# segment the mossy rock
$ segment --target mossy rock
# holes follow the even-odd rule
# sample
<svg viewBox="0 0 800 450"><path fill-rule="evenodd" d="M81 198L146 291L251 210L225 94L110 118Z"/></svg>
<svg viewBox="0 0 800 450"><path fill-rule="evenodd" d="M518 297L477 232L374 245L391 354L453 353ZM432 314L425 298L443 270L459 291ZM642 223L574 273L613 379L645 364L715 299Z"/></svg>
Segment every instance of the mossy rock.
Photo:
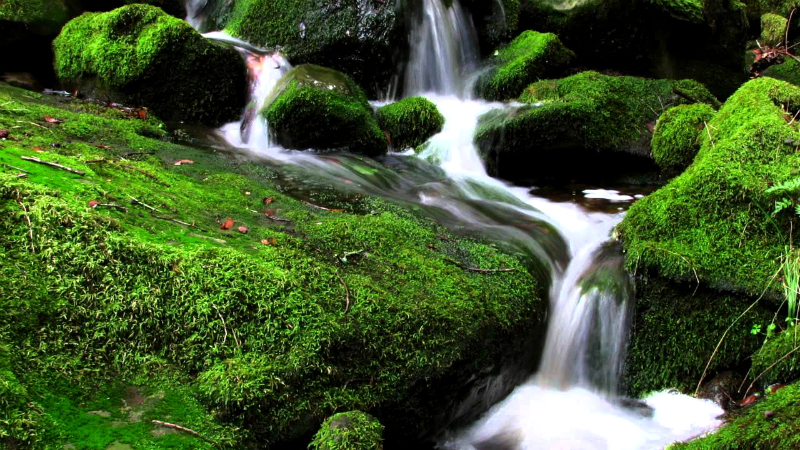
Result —
<svg viewBox="0 0 800 450"><path fill-rule="evenodd" d="M374 417L360 411L351 411L333 415L324 422L309 446L312 450L382 450L383 425Z"/></svg>
<svg viewBox="0 0 800 450"><path fill-rule="evenodd" d="M753 355L751 372L754 377L763 374L759 380L760 385L770 385L774 383L786 383L800 378L800 356L797 352L791 353L800 343L800 330L796 327L790 327L773 338L766 341L761 349ZM781 361L786 355L790 355Z"/></svg>
<svg viewBox="0 0 800 450"><path fill-rule="evenodd" d="M762 72L761 75L780 80L785 81L797 86L800 86L800 62L788 57L786 57L783 63L771 66Z"/></svg>
<svg viewBox="0 0 800 450"><path fill-rule="evenodd" d="M71 9L64 0L5 0L0 6L0 23L6 24L9 23L22 23L27 30L36 34L51 35L57 34L60 29L71 17Z"/></svg>
<svg viewBox="0 0 800 450"><path fill-rule="evenodd" d="M749 24L745 15L743 4L724 0L664 0L646 1L620 0L521 0L519 19L520 29L530 29L557 34L566 46L578 55L581 66L594 69L613 70L628 74L653 78L694 79L706 85L717 97L725 98L747 80L742 51L749 37Z"/></svg>
<svg viewBox="0 0 800 450"><path fill-rule="evenodd" d="M397 73L396 63L407 48L403 15L398 9L404 2L376 2L364 0L345 0L333 2L326 0L239 0L232 2L225 0L209 0L201 15L206 15L203 31L221 30L255 45L273 48L277 46L286 54L293 65L310 63L332 68L349 74L372 95L384 91L391 77Z"/></svg>
<svg viewBox="0 0 800 450"><path fill-rule="evenodd" d="M243 60L235 50L203 38L185 22L175 18L152 6L137 4L123 7L107 13L86 13L68 23L54 42L56 75L67 85L81 88L85 94L129 104L146 106L165 120L199 122L212 126L238 119L245 104L247 93L247 75Z"/></svg>
<svg viewBox="0 0 800 450"><path fill-rule="evenodd" d="M476 84L476 93L480 96L489 100L504 100L518 97L526 86L535 81L545 78L551 78L562 74L565 69L575 58L575 54L563 45L557 36L551 33L541 33L534 31L525 31L505 47L499 49L490 62L494 67L480 76Z"/></svg>
<svg viewBox="0 0 800 450"><path fill-rule="evenodd" d="M485 243L457 236L419 215L370 196L328 204L328 211L308 204L325 196L297 199L283 193L279 181L314 178L314 171L283 172L210 148L169 143L163 124L151 115L145 120L94 103L27 92L0 83L0 129L10 129L12 139L0 141L0 325L0 339L11 351L11 372L33 401L40 402L44 415L38 429L52 429L58 435L69 435L67 413L57 413L42 397L64 397L72 406L81 405L81 398L39 382L47 379L89 394L115 379L154 375L167 366L176 372L175 378L216 422L202 422L202 431L238 429L224 444L231 448L255 448L305 439L304 446L323 420L336 411L367 410L407 440L433 431L430 418L448 407L502 359L498 349L515 349L515 342L543 332L547 305L545 285L528 272L521 260ZM31 155L85 172L83 176L20 159ZM464 270L451 261L475 267L516 269L489 276ZM381 171L377 162L353 158L366 170ZM46 438L41 444L60 448L68 439ZM229 217L236 221L232 229L221 229ZM48 123L44 116L58 118L63 123ZM46 153L32 153L31 147L47 148ZM27 178L18 177L18 168L28 172ZM266 198L272 211L262 212Z"/></svg>
<svg viewBox="0 0 800 450"><path fill-rule="evenodd" d="M688 105L680 105L669 109L660 116L655 127L651 144L654 160L662 169L670 173L676 173L689 166L700 148L699 137L706 125L714 115L715 111L710 105L703 103L696 103Z"/></svg>
<svg viewBox="0 0 800 450"><path fill-rule="evenodd" d="M676 443L669 446L667 450L737 450L741 449L764 450L790 450L800 448L800 404L797 400L800 396L800 383L795 383L770 394L753 404L731 414L727 419L727 423L717 431L704 437L685 443Z"/></svg>
<svg viewBox="0 0 800 450"><path fill-rule="evenodd" d="M761 46L775 46L784 41L785 37L786 28L788 21L787 19L779 15L771 13L768 13L761 16Z"/></svg>
<svg viewBox="0 0 800 450"><path fill-rule="evenodd" d="M294 68L282 77L266 101L261 113L269 124L271 133L277 142L285 148L302 150L309 149L325 150L333 149L373 156L385 153L387 149L386 137L373 116L373 111L361 89L345 74L332 69L306 64Z"/></svg>
<svg viewBox="0 0 800 450"><path fill-rule="evenodd" d="M423 143L432 136L441 131L444 124L444 118L432 102L422 97L411 97L379 108L376 112L376 118L381 128L388 133L391 143L396 149L415 148Z"/></svg>
<svg viewBox="0 0 800 450"><path fill-rule="evenodd" d="M480 117L475 137L475 142L490 173L508 179L525 179L536 172L549 173L560 169L601 171L600 167L638 164L643 172L652 168L650 144L652 136L651 127L663 109L675 105L692 102L716 103L716 99L701 85L690 80L676 81L609 76L594 72L584 72L564 79L539 81L530 85L519 98L529 106L504 111L494 110ZM622 156L637 158L626 162L611 161Z"/></svg>
<svg viewBox="0 0 800 450"><path fill-rule="evenodd" d="M800 164L795 142L800 141L798 125L790 119L800 106L800 89L787 83L766 77L750 81L732 95L707 125L709 132L700 135L700 149L691 166L667 185L633 205L616 229L627 250L629 268L652 271L662 277L678 281L699 280L703 285L754 296L764 293L767 298L780 298L779 286L773 279L778 270L785 245L789 245L790 227L788 213L771 217L775 199L764 192L769 186L782 183L796 175L794 171Z"/></svg>

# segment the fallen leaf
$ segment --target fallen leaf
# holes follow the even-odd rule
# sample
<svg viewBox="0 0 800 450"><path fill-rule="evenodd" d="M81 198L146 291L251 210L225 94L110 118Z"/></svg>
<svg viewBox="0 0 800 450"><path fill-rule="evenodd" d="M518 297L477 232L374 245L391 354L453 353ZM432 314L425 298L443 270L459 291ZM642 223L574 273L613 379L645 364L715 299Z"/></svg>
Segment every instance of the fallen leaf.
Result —
<svg viewBox="0 0 800 450"><path fill-rule="evenodd" d="M109 149L112 147L108 145L103 145L99 144L95 146L100 149Z"/></svg>
<svg viewBox="0 0 800 450"><path fill-rule="evenodd" d="M263 204L268 205L274 202L274 197L268 197L263 199Z"/></svg>
<svg viewBox="0 0 800 450"><path fill-rule="evenodd" d="M36 146L37 147L32 147L32 150L35 152L41 153L44 152L44 149L40 147Z"/></svg>
<svg viewBox="0 0 800 450"><path fill-rule="evenodd" d="M232 228L234 224L234 220L231 218L227 218L223 223L220 228L222 230L228 230Z"/></svg>
<svg viewBox="0 0 800 450"><path fill-rule="evenodd" d="M261 240L261 241L262 244L267 246L270 245L276 245L277 243L276 239L274 238L270 238Z"/></svg>
<svg viewBox="0 0 800 450"><path fill-rule="evenodd" d="M182 159L174 163L175 166L179 166L183 164L193 164L194 162L194 161L186 159Z"/></svg>
<svg viewBox="0 0 800 450"><path fill-rule="evenodd" d="M248 228L244 226L241 226L237 228L239 232L244 234L248 233L249 229Z"/></svg>
<svg viewBox="0 0 800 450"><path fill-rule="evenodd" d="M58 119L48 116L44 116L44 120L49 123L55 124L59 124L65 122L62 120Z"/></svg>
<svg viewBox="0 0 800 450"><path fill-rule="evenodd" d="M4 139L8 138L10 134L8 130L0 130L0 139Z"/></svg>
<svg viewBox="0 0 800 450"><path fill-rule="evenodd" d="M88 204L89 207L94 208L100 203L92 199L92 201L89 201Z"/></svg>
<svg viewBox="0 0 800 450"><path fill-rule="evenodd" d="M740 406L746 406L756 402L760 397L758 396L759 395L753 394L744 399L740 404Z"/></svg>
<svg viewBox="0 0 800 450"><path fill-rule="evenodd" d="M263 212L266 216L271 217L275 216L276 212L276 210L274 209L264 210Z"/></svg>
<svg viewBox="0 0 800 450"><path fill-rule="evenodd" d="M148 116L147 111L148 110L143 109L138 111L138 117L143 120L146 120Z"/></svg>

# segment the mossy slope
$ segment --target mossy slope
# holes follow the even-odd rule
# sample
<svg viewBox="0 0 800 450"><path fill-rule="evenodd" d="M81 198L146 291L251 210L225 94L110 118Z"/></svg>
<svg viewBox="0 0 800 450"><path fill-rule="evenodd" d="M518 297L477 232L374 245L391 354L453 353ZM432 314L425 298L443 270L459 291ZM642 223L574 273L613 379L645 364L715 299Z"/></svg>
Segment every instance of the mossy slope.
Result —
<svg viewBox="0 0 800 450"><path fill-rule="evenodd" d="M381 128L388 133L390 141L396 149L401 150L409 147L414 148L424 143L428 138L441 131L444 124L444 118L432 102L422 97L411 97L379 108L376 112L376 118Z"/></svg>
<svg viewBox="0 0 800 450"><path fill-rule="evenodd" d="M418 434L445 401L436 386L465 384L481 368L492 364L504 342L538 327L544 318L543 290L516 260L487 245L454 237L435 225L376 199L363 200L371 214L325 211L282 194L271 180L278 175L260 163L240 162L213 151L167 143L156 119L130 119L123 113L90 104L45 97L0 85L0 129L10 129L13 140L0 141L0 250L4 264L0 274L0 338L9 343L11 374L23 389L53 378L88 390L119 374L153 374L162 365L172 366L215 418L239 429L232 444L237 449L308 437L336 409L380 410L385 426ZM517 271L488 276L465 271L447 260L483 267L516 267ZM85 177L22 160L19 156L35 156L86 172ZM90 207L90 200L122 207ZM236 222L231 230L220 229L229 217ZM57 416L44 406L43 421ZM24 179L9 165L30 172ZM47 123L45 116L59 118L63 123ZM193 160L176 167L175 160ZM32 400L44 405L34 391Z"/></svg>
<svg viewBox="0 0 800 450"><path fill-rule="evenodd" d="M247 88L247 77L244 62L235 50L203 38L185 22L168 15L158 8L149 5L135 4L104 13L86 13L68 23L54 42L56 74L62 82L105 100L109 98L122 102L146 106L165 120L191 121L214 125L237 119L244 107Z"/></svg>

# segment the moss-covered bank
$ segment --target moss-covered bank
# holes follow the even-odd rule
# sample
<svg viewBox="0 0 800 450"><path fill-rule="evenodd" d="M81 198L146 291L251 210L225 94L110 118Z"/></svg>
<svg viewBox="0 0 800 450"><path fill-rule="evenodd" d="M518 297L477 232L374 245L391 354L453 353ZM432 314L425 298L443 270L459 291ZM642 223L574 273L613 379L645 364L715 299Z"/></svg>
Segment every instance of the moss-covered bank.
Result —
<svg viewBox="0 0 800 450"><path fill-rule="evenodd" d="M123 7L107 13L86 13L68 23L54 42L56 74L62 82L71 87L79 87L83 92L101 99L146 106L165 120L202 122L211 126L238 119L245 104L247 92L247 75L243 60L234 49L213 42L204 38L183 21L167 14L153 6L137 4Z"/></svg>
<svg viewBox="0 0 800 450"><path fill-rule="evenodd" d="M379 108L376 112L376 118L381 128L388 134L390 142L396 149L401 150L409 147L414 148L422 144L429 138L442 130L445 119L432 102L422 97L411 97Z"/></svg>
<svg viewBox="0 0 800 450"><path fill-rule="evenodd" d="M12 402L0 415L18 417L5 443L24 439L28 430L68 431L62 408L47 401L50 395L62 396L75 406L83 400L49 387L52 382L90 392L114 379L151 378L171 367L180 383L218 423L201 422L197 425L214 439L228 427L238 428L228 445L238 449L296 439L305 446L322 420L336 410L377 411L384 426L412 439L430 426L429 419L449 401L442 387L468 386L472 375L496 363L504 343L539 327L545 316L544 288L525 271L520 262L487 245L453 236L434 224L379 200L359 199L366 214L324 210L282 194L272 180L278 175L262 164L234 159L222 153L165 142L161 124L151 116L147 121L88 103L46 97L0 85L0 129L10 129L9 139L0 142L0 307L0 335L8 362L1 376L16 380ZM449 260L480 267L515 267L517 271L487 275L465 271ZM21 156L41 158L85 172L84 176L23 160ZM62 445L73 438L46 439L37 445ZM46 122L45 116L60 119L61 123ZM31 410L17 407L31 403L37 406Z"/></svg>

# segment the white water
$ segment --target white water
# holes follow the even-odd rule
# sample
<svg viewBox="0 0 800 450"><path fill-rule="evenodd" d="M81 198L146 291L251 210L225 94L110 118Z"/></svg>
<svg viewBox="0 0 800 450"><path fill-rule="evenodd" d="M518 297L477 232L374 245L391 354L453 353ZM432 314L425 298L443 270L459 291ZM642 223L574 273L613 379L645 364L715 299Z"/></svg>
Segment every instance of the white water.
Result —
<svg viewBox="0 0 800 450"><path fill-rule="evenodd" d="M519 240L535 256L547 261L553 277L548 331L539 371L470 427L449 432L439 446L455 450L512 449L615 449L626 450L661 448L673 442L693 438L720 425L718 417L723 411L711 402L667 392L653 394L637 409L622 406L616 395L619 374L623 365L631 305L622 270L601 247L624 213L590 212L573 203L557 203L532 195L530 189L512 186L488 176L471 140L480 115L492 109L513 106L465 99L467 90L463 70L473 62L475 51L474 27L455 0L452 9L443 9L441 0L424 0L424 14L412 37L412 57L406 73L406 93L423 95L435 103L446 119L442 132L433 137L420 157L438 165L448 177L446 182L434 180L406 189L416 196L415 202L441 211L466 228L491 232L501 231L508 239ZM253 153L327 175L331 180L345 180L366 192L394 198L404 184L403 180L375 180L309 152L287 151L269 142L267 123L256 113L289 65L280 55L254 54L250 48L247 58L253 75L253 101L242 121L224 126L220 132L229 143ZM522 217L551 224L567 243L569 264L560 263L549 246L501 219ZM602 189L586 189L583 196L624 205L634 200L634 196ZM617 276L611 285L591 282L602 270ZM484 210L487 206L504 214L491 215ZM231 41L226 36L210 36Z"/></svg>

